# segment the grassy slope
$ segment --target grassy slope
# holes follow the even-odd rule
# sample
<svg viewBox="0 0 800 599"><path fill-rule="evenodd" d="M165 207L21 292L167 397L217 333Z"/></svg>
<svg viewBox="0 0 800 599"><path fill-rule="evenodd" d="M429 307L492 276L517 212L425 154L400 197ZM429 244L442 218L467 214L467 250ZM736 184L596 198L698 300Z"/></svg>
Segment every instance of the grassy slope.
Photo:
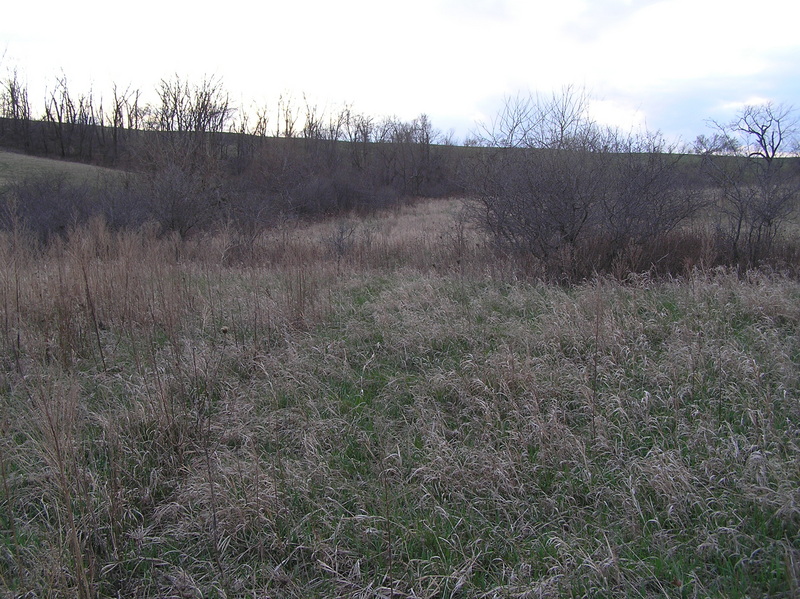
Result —
<svg viewBox="0 0 800 599"><path fill-rule="evenodd" d="M95 596L403 596L434 597L465 596L796 596L800 574L800 284L756 273L743 281L725 271L693 274L687 281L594 281L568 290L520 280L512 266L489 258L477 237L453 224L454 206L437 201L367 221L341 221L274 233L247 244L224 234L183 243L136 234L114 237L97 225L41 256L11 237L0 240L0 304L3 308L0 441L0 584L8 597L26 593Z"/></svg>
<svg viewBox="0 0 800 599"><path fill-rule="evenodd" d="M65 176L76 182L81 181L93 182L100 176L114 171L110 169L77 163L29 156L24 154L0 150L0 186L15 178L23 179L27 177L45 174L53 174Z"/></svg>

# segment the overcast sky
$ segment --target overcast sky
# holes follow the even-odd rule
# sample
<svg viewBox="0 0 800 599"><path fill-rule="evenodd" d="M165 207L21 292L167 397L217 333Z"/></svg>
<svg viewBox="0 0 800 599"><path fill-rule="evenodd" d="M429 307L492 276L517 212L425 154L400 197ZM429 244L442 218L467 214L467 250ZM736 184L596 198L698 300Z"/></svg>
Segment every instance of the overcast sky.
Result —
<svg viewBox="0 0 800 599"><path fill-rule="evenodd" d="M533 91L548 93L570 83L587 89L594 98L594 118L629 129L642 126L688 142L706 130L705 119L727 120L743 103L770 101L800 106L800 3L796 0L488 0L282 0L202 2L166 0L131 2L30 0L5 3L0 21L0 77L15 67L26 82L35 108L63 71L72 93L107 93L111 83L139 88L149 96L160 79L179 75L192 81L211 75L219 77L236 104L276 104L279 94L288 92L301 101L304 93L316 104L334 109L348 102L365 114L409 119L426 112L436 127L463 139L479 120L490 121L504 96Z"/></svg>

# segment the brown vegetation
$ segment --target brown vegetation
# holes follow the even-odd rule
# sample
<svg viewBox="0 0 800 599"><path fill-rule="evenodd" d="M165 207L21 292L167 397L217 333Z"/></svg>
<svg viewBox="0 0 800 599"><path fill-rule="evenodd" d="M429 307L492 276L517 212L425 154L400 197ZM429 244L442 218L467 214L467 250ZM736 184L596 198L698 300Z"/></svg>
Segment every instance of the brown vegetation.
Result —
<svg viewBox="0 0 800 599"><path fill-rule="evenodd" d="M527 280L515 262L495 255L480 233L462 225L456 205L443 201L409 206L393 213L274 230L243 243L234 229L182 239L148 230L112 232L98 219L43 247L17 230L0 237L0 304L3 309L0 468L0 584L2 596L246 597L659 596L791 596L797 592L800 532L800 434L798 340L800 287L778 274L690 270L683 281L632 276L624 283L602 277L567 289Z"/></svg>
<svg viewBox="0 0 800 599"><path fill-rule="evenodd" d="M693 157L671 153L658 135L623 136L586 121L579 95L510 103L478 149L438 145L428 118L378 120L346 110L326 117L281 98L274 138L265 112L231 132L230 103L218 82L163 81L155 104L144 105L137 92L118 92L109 118L90 96L74 97L60 80L41 122L32 121L16 76L2 90L0 137L72 158L125 165L129 170L91 181L44 173L4 178L0 201L0 597L268 597L797 596L800 577L800 325L797 242L789 232L797 196L795 159L726 139ZM765 121L745 116L743 128L760 122L762 139L781 118ZM457 189L470 200L419 200Z"/></svg>

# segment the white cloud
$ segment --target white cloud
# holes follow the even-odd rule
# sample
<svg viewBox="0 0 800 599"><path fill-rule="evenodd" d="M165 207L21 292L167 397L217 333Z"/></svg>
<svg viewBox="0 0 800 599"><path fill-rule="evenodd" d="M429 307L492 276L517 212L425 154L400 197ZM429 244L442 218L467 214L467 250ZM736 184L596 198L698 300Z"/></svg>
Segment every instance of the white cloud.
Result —
<svg viewBox="0 0 800 599"><path fill-rule="evenodd" d="M730 102L723 102L716 107L717 110L725 112L735 112L747 106L756 106L769 104L772 100L762 96L752 96L742 101Z"/></svg>
<svg viewBox="0 0 800 599"><path fill-rule="evenodd" d="M636 130L643 128L647 126L647 121L645 112L640 108L632 105L627 102L619 100L591 100L589 110L592 118L601 124L612 126L619 126L625 129Z"/></svg>
<svg viewBox="0 0 800 599"><path fill-rule="evenodd" d="M408 0L400 2L365 0L268 0L257 4L235 0L210 8L195 2L146 0L134 5L81 0L68 3L37 1L10 3L0 23L0 38L8 41L4 67L19 66L33 89L31 97L38 100L62 68L77 88L132 84L148 92L160 78L176 74L193 78L214 74L221 76L234 97L268 103L288 89L299 99L304 92L324 105L353 102L357 109L374 114L395 114L408 119L424 111L437 118L464 124L478 114L491 114L493 100L520 90L550 91L566 84L584 85L604 100L596 105L606 119L625 126L669 127L658 119L675 112L669 105L704 110L758 95L790 102L788 82L800 59L800 41L792 30L800 18L800 3L790 0L650 0Z"/></svg>

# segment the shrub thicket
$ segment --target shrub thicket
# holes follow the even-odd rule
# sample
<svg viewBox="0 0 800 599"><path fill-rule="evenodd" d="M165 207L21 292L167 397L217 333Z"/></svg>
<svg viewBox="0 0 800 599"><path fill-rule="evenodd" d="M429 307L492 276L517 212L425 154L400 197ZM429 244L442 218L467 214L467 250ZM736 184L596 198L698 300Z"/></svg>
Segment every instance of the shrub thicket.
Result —
<svg viewBox="0 0 800 599"><path fill-rule="evenodd" d="M688 264L734 264L746 267L767 262L784 265L796 252L788 221L796 212L800 177L796 159L781 155L781 148L792 147L788 111L748 111L736 130L751 138L738 145L735 156L725 156L727 146L703 147L703 158L679 153L658 134L649 133L627 134L600 126L587 116L588 98L569 88L549 99L536 96L510 98L497 118L483 129L480 143L488 149L479 153L469 188L478 205L473 217L500 250L531 259L552 276L575 280L600 272L654 271L675 272Z"/></svg>

